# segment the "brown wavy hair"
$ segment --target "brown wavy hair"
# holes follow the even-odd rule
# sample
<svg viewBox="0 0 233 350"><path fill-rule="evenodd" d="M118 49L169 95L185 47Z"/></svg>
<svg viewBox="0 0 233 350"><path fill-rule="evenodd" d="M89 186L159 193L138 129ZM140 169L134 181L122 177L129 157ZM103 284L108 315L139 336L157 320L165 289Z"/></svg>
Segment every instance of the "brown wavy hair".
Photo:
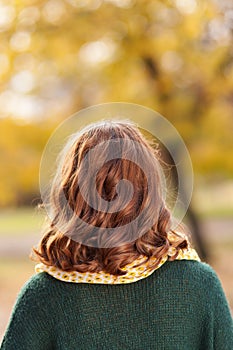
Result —
<svg viewBox="0 0 233 350"><path fill-rule="evenodd" d="M58 168L53 180L47 203L43 203L45 207L49 204L50 212L43 236L37 247L33 247L31 258L50 266L55 266L65 271L92 272L104 271L117 276L127 274L122 268L136 259L141 257L145 258L137 267L154 256L153 263L149 265L149 270L157 267L161 260L168 252L169 248L173 246L174 255L168 259L173 261L178 255L180 250L189 247L188 235L171 230L171 215L169 210L166 206L162 194L162 183L158 168L159 150L145 138L136 125L127 120L106 120L90 125L71 137L60 156ZM122 209L109 212L108 203L113 203L117 196L117 185L123 179L129 181L133 187L133 196ZM99 207L99 203L94 196L87 178L94 163L88 158L89 150L94 150L95 159L104 164L97 172L95 184L97 193L105 200L106 208L105 212ZM139 150L142 155L141 161L150 165L150 173L153 188L149 190L147 175L139 164L126 158L128 150L125 145L125 140L131 140L141 148L132 151L138 157ZM107 140L124 140L120 145L116 144L120 149L121 157L108 160L108 155L112 150ZM80 172L83 159L87 159L85 173ZM108 234L104 228L113 228L113 234ZM173 239L169 240L168 233L173 233ZM96 148L101 143L101 152ZM80 185L80 178L83 187L81 192ZM139 221L135 220L143 212ZM152 217L152 225L147 227ZM80 222L89 224L83 226ZM127 226L133 221L133 226ZM77 222L74 217L81 219ZM90 202L96 204L91 207Z"/></svg>

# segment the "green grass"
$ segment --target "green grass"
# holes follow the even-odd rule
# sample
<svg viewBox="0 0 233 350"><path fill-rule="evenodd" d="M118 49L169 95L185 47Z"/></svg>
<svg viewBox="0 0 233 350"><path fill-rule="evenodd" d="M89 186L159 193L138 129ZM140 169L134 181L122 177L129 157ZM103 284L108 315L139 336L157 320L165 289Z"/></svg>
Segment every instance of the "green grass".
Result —
<svg viewBox="0 0 233 350"><path fill-rule="evenodd" d="M210 208L203 210L196 210L197 215L202 218L215 218L228 219L229 218L233 219L233 208L229 207L224 207L226 208Z"/></svg>
<svg viewBox="0 0 233 350"><path fill-rule="evenodd" d="M15 209L2 209L0 212L0 236L8 236L27 235L30 233L35 233L40 231L42 224L44 220L44 216L37 209L29 208L19 208Z"/></svg>

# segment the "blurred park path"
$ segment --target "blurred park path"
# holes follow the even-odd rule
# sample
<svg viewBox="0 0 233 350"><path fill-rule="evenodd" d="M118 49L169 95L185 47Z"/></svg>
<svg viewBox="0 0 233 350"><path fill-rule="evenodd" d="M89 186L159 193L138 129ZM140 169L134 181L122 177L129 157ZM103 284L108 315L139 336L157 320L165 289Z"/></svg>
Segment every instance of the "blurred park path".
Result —
<svg viewBox="0 0 233 350"><path fill-rule="evenodd" d="M29 232L29 233L23 235L11 236L1 236L0 255L2 257L24 257L28 255L30 251L32 246L37 244L40 238L40 234L34 232L34 233ZM208 249L208 243L222 241L228 241L233 240L233 218L207 218L200 220L201 225L204 239L207 245L207 251ZM209 253L211 254L211 250Z"/></svg>

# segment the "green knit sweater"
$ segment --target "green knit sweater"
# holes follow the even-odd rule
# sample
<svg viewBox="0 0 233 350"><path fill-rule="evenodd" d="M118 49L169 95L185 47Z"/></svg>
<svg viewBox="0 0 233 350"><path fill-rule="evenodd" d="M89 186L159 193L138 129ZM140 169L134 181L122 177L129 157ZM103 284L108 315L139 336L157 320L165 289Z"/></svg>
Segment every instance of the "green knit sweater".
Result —
<svg viewBox="0 0 233 350"><path fill-rule="evenodd" d="M204 263L183 260L179 261L167 262L148 277L133 283L116 285L103 284L73 283L62 282L44 272L38 274L31 277L21 290L13 310L10 321L1 346L1 350L44 350L48 349L71 350L93 350L97 349L116 350L164 350L195 350L200 349L233 350L233 325L227 301L218 278L210 266Z"/></svg>

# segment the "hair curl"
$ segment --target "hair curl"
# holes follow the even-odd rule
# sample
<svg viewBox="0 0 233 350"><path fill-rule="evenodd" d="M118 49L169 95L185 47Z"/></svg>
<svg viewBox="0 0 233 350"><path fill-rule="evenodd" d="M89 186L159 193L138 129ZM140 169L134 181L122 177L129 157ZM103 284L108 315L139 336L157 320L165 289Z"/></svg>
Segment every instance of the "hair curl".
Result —
<svg viewBox="0 0 233 350"><path fill-rule="evenodd" d="M65 147L60 157L60 162L52 184L49 196L49 205L52 210L43 236L37 248L33 247L31 258L50 266L55 266L65 271L92 272L104 271L117 276L127 274L122 268L140 257L145 257L142 263L134 266L138 266L153 257L155 258L149 268L153 269L157 267L163 257L167 254L170 247L175 248L175 254L168 260L174 260L182 249L187 248L189 243L186 235L171 231L171 215L161 196L162 187L158 169L158 149L153 148L135 125L128 121L110 120L89 125L79 133L74 134ZM98 209L98 202L96 203L97 209L92 208L83 197L78 184L78 180L81 176L80 169L82 161L89 151L101 142L116 138L135 141L140 145L146 148L149 156L148 160L153 168L154 185L156 192L156 198L151 198L145 173L137 164L124 158L125 149L124 141L121 146L122 157L105 162L106 155L109 151L107 142L103 153L96 153L96 158L102 160L104 164L98 172L96 178L96 188L101 197L111 203L117 196L116 186L120 180L127 179L133 186L134 192L132 198L123 209L117 212L103 212ZM91 228L122 227L136 218L142 211L145 205L149 207L142 221L133 228L139 232L137 239L132 241L132 232L126 232L122 229L122 234L109 238L110 247L93 246L93 240L101 244L101 239L107 239L105 234L102 238ZM83 230L75 225L64 207L64 197L73 213L89 224L89 230ZM143 234L143 228L150 217L155 217L155 223ZM84 244L72 239L72 231L79 231ZM84 192L89 199L92 194L84 180ZM126 235L125 243L120 245L116 244ZM173 233L173 239L169 241L168 232ZM156 207L152 205L155 199ZM111 243L115 241L115 246Z"/></svg>

